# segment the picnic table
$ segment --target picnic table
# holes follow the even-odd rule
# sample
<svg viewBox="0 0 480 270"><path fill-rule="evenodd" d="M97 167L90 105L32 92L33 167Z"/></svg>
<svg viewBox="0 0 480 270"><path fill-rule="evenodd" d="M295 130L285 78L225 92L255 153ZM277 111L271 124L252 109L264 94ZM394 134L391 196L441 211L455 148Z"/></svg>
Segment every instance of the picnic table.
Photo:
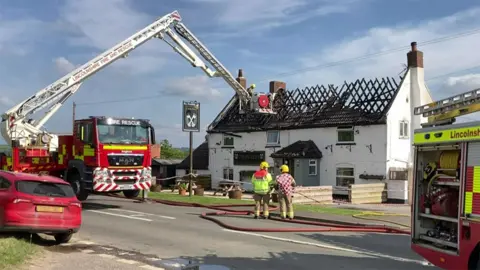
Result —
<svg viewBox="0 0 480 270"><path fill-rule="evenodd" d="M184 179L177 179L175 185L172 186L172 192L173 192L177 189L178 189L181 184L186 184L186 189L189 190L189 188L190 180ZM193 180L192 183L192 189L194 189L198 186L196 186L196 181Z"/></svg>
<svg viewBox="0 0 480 270"><path fill-rule="evenodd" d="M243 191L241 192L245 192L245 190L243 189L240 181L220 181L218 185L218 187L215 191L213 195L215 196L218 193L216 192L221 192L223 196L226 196L230 190L239 189Z"/></svg>

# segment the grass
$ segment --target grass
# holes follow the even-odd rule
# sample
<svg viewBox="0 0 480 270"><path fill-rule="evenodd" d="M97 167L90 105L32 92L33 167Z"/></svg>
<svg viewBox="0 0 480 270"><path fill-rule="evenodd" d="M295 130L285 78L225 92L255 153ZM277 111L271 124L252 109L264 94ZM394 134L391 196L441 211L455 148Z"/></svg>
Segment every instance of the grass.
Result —
<svg viewBox="0 0 480 270"><path fill-rule="evenodd" d="M6 238L0 238L0 269L17 269L19 265L20 265L30 258L39 251L39 247L24 240L22 240L12 237Z"/></svg>
<svg viewBox="0 0 480 270"><path fill-rule="evenodd" d="M195 203L209 205L232 204L250 204L254 202L251 200L242 200L223 198L212 197L202 196L182 196L177 193L163 192L149 192L147 197L154 199L159 199L180 202ZM323 205L306 205L298 204L294 206L295 211L304 212L308 212L320 214L322 213L326 214L339 215L352 215L361 213L364 211L353 209L349 209L334 207Z"/></svg>

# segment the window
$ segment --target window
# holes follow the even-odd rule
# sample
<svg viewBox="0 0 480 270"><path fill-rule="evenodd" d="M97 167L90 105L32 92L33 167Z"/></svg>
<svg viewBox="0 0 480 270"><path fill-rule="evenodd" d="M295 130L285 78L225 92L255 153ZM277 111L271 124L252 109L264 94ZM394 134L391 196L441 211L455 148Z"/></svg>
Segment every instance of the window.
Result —
<svg viewBox="0 0 480 270"><path fill-rule="evenodd" d="M76 137L83 142L88 143L93 143L93 124L90 122L81 122L76 125Z"/></svg>
<svg viewBox="0 0 480 270"><path fill-rule="evenodd" d="M402 139L407 139L409 136L409 128L408 121L400 121L399 126L399 137Z"/></svg>
<svg viewBox="0 0 480 270"><path fill-rule="evenodd" d="M16 182L16 187L17 191L28 194L40 196L55 197L75 197L75 194L72 188L69 184L63 184L46 182L36 181L26 181L22 180Z"/></svg>
<svg viewBox="0 0 480 270"><path fill-rule="evenodd" d="M337 167L336 172L336 182L337 186L347 186L351 184L354 184L355 181L353 180L355 179L354 174L354 168L342 167Z"/></svg>
<svg viewBox="0 0 480 270"><path fill-rule="evenodd" d="M99 141L102 143L128 144L148 144L149 136L149 131L148 127L137 126L127 125L115 125L99 124L97 125Z"/></svg>
<svg viewBox="0 0 480 270"><path fill-rule="evenodd" d="M341 127L337 128L337 142L340 143L353 143L354 141L354 131L353 127Z"/></svg>
<svg viewBox="0 0 480 270"><path fill-rule="evenodd" d="M226 180L232 180L233 182L233 168L224 168L223 171L223 179Z"/></svg>
<svg viewBox="0 0 480 270"><path fill-rule="evenodd" d="M267 131L267 145L280 145L280 132L278 131Z"/></svg>
<svg viewBox="0 0 480 270"><path fill-rule="evenodd" d="M4 190L8 189L11 185L11 183L7 180L3 178L0 178L0 190Z"/></svg>
<svg viewBox="0 0 480 270"><path fill-rule="evenodd" d="M223 135L223 146L226 147L234 147L234 137L229 135Z"/></svg>
<svg viewBox="0 0 480 270"><path fill-rule="evenodd" d="M309 175L317 175L317 171L318 167L317 164L317 160L309 160L309 167L308 172L309 170Z"/></svg>

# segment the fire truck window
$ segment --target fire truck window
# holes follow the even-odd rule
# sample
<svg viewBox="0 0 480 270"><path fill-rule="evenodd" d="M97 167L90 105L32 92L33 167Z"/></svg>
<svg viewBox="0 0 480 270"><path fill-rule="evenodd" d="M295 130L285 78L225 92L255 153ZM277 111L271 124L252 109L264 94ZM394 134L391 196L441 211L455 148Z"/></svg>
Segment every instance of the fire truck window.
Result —
<svg viewBox="0 0 480 270"><path fill-rule="evenodd" d="M81 123L77 123L75 126L76 134L76 138L80 140L81 140L81 128L82 124Z"/></svg>
<svg viewBox="0 0 480 270"><path fill-rule="evenodd" d="M93 127L92 123L84 123L82 124L83 130L83 142L88 143L93 143Z"/></svg>

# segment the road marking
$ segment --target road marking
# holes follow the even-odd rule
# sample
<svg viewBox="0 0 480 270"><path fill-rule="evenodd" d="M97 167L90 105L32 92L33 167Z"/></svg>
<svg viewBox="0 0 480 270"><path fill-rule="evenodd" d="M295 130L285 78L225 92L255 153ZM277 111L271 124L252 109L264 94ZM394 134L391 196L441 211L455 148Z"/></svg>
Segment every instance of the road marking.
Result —
<svg viewBox="0 0 480 270"><path fill-rule="evenodd" d="M108 254L98 254L98 256L108 259L112 259L116 258L116 256Z"/></svg>
<svg viewBox="0 0 480 270"><path fill-rule="evenodd" d="M143 265L139 267L150 270L166 270L163 268L157 267L149 265Z"/></svg>
<svg viewBox="0 0 480 270"><path fill-rule="evenodd" d="M81 252L89 254L90 253L94 253L95 251L94 250L84 249L85 250L81 250Z"/></svg>
<svg viewBox="0 0 480 270"><path fill-rule="evenodd" d="M293 243L298 244L312 246L328 249L341 251L359 254L365 255L373 257L378 257L397 261L415 263L420 264L426 266L432 266L428 262L393 256L388 255L380 253L369 251L363 251L340 247L326 244L322 244L310 242L291 239L271 236L267 235L250 232L236 231L235 230L223 229L223 231L254 236L261 237L267 239L273 240Z"/></svg>
<svg viewBox="0 0 480 270"><path fill-rule="evenodd" d="M121 217L129 219L140 220L150 222L152 222L152 220L150 219L135 217L130 216L126 215L112 213L96 210L87 210L88 212L92 212L101 214L114 216Z"/></svg>
<svg viewBox="0 0 480 270"><path fill-rule="evenodd" d="M89 245L93 245L96 243L89 241L79 241L75 243L77 243L78 244Z"/></svg>
<svg viewBox="0 0 480 270"><path fill-rule="evenodd" d="M159 261L163 259L159 258L147 258L147 260L154 261Z"/></svg>
<svg viewBox="0 0 480 270"><path fill-rule="evenodd" d="M142 212L130 210L122 209L111 209L109 210L116 211L130 213L136 214L131 216L154 216L167 219L172 219L172 220L176 219L175 217L160 215L149 213Z"/></svg>
<svg viewBox="0 0 480 270"><path fill-rule="evenodd" d="M132 265L138 263L137 261L124 259L118 259L117 262L128 264Z"/></svg>

